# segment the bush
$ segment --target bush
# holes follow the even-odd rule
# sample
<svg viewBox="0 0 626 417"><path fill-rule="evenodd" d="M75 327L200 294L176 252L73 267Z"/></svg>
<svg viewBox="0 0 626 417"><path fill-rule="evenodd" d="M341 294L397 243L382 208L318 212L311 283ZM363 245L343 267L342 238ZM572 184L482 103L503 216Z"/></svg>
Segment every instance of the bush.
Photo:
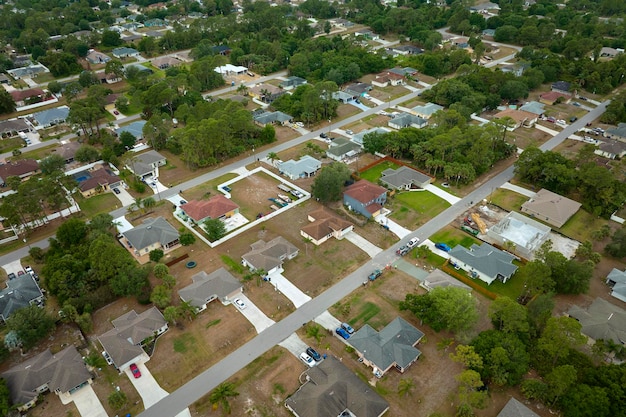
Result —
<svg viewBox="0 0 626 417"><path fill-rule="evenodd" d="M158 262L163 258L164 254L163 250L159 249L155 249L149 252L149 256L150 260L154 262Z"/></svg>

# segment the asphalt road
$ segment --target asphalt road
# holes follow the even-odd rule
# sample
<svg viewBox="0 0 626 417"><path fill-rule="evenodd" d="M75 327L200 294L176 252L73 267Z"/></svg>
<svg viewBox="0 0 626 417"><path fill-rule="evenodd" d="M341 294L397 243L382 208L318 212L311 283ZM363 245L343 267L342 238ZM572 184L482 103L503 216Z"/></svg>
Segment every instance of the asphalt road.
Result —
<svg viewBox="0 0 626 417"><path fill-rule="evenodd" d="M503 184L513 178L515 168L511 166L484 183L479 185L477 189L406 237L398 244L382 252L357 270L315 298L306 303L286 318L268 328L215 365L205 371L139 415L139 417L172 417L206 394L274 346L286 338L305 323L312 320L324 311L351 293L365 281L371 270L396 260L395 249L403 243L416 236L422 240L427 238L464 212L473 203L478 203ZM568 127L541 146L542 151L551 150L581 128L601 115L606 109L608 100ZM249 158L245 163L253 161ZM359 118L365 116L359 113ZM349 123L343 120L342 124ZM294 146L290 143L285 145Z"/></svg>

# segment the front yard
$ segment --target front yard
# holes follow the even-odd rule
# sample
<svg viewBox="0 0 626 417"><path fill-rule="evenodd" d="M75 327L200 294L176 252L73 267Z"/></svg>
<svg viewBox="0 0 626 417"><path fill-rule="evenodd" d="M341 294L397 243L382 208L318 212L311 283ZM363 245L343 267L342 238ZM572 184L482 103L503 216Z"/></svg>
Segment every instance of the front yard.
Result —
<svg viewBox="0 0 626 417"><path fill-rule="evenodd" d="M422 190L420 191L404 191L396 193L388 202L387 206L392 212L389 217L403 226L411 230L415 229L451 206L448 202L427 191Z"/></svg>

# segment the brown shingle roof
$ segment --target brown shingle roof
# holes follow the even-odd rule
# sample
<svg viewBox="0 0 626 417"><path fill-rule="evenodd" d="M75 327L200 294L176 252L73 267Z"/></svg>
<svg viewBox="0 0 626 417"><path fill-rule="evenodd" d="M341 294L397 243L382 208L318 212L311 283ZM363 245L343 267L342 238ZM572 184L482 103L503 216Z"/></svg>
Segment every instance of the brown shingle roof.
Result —
<svg viewBox="0 0 626 417"><path fill-rule="evenodd" d="M36 160L30 159L24 159L2 165L0 165L0 177L4 180L11 176L22 176L26 174L36 172L38 169L38 164Z"/></svg>
<svg viewBox="0 0 626 417"><path fill-rule="evenodd" d="M387 190L383 187L373 184L366 180L361 180L345 188L347 189L343 192L347 195L364 204L366 204L384 194Z"/></svg>
<svg viewBox="0 0 626 417"><path fill-rule="evenodd" d="M310 218L314 219L313 222L301 228L301 230L309 236L316 240L320 239L335 231L343 230L352 226L352 223L341 218L331 211L323 207L308 214Z"/></svg>
<svg viewBox="0 0 626 417"><path fill-rule="evenodd" d="M27 98L33 97L40 96L44 95L44 91L42 89L36 88L32 88L34 89L19 90L15 90L10 93L14 101L16 101L16 102L25 100Z"/></svg>
<svg viewBox="0 0 626 417"><path fill-rule="evenodd" d="M238 205L222 195L218 194L208 200L199 201L197 200L193 200L181 206L181 209L190 217L195 221L198 222L208 217L212 219L218 218L233 210L238 209Z"/></svg>
<svg viewBox="0 0 626 417"><path fill-rule="evenodd" d="M109 170L105 168L101 168L88 172L92 177L78 184L81 191L87 191L95 188L99 186L105 186L119 182L120 178Z"/></svg>

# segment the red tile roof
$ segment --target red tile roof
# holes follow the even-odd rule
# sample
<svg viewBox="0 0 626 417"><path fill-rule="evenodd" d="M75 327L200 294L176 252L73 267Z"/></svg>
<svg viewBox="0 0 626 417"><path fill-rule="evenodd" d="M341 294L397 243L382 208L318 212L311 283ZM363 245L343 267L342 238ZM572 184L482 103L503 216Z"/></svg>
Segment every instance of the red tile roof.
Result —
<svg viewBox="0 0 626 417"><path fill-rule="evenodd" d="M194 200L182 205L181 208L187 215L197 222L207 218L215 219L220 217L233 210L238 209L238 205L222 195L218 194L208 200L204 200L200 201Z"/></svg>
<svg viewBox="0 0 626 417"><path fill-rule="evenodd" d="M387 192L386 188L373 184L366 180L361 180L345 188L347 189L343 192L347 195L364 204L366 204L382 195Z"/></svg>
<svg viewBox="0 0 626 417"><path fill-rule="evenodd" d="M10 93L14 101L19 102L31 97L43 96L45 94L43 90L38 88L32 88L34 89L21 90L17 90L13 91Z"/></svg>
<svg viewBox="0 0 626 417"><path fill-rule="evenodd" d="M547 92L540 95L540 98L545 100L555 102L558 98L562 97L569 100L570 96L569 95L555 91L549 91L551 92Z"/></svg>

